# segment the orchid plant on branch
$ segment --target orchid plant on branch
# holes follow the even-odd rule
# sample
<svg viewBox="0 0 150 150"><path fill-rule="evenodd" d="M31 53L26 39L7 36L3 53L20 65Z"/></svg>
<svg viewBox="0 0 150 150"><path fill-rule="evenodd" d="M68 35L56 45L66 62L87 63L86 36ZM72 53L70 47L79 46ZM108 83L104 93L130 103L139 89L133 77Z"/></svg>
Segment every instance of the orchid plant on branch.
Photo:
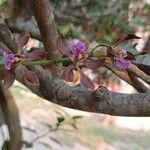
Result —
<svg viewBox="0 0 150 150"><path fill-rule="evenodd" d="M4 20L0 16L0 40L1 38L0 47L0 80L2 84L0 89L2 101L6 101L5 94L6 90L11 87L15 79L19 81L28 87L36 94L54 103L67 107L91 112L122 116L150 116L150 95L149 93L150 77L149 69L150 71L149 58L150 58L148 53L135 51L135 45L132 45L132 41L136 39L141 39L137 35L131 34L122 37L114 43L110 45L98 44L92 49L85 39L79 39L67 40L62 35L58 36L53 13L50 5L49 0L29 0L30 5L38 25L41 35L41 39L45 48L41 49L37 48L31 48L28 52L26 49L26 45L30 39L29 32L21 33L15 41L13 36ZM93 70L99 70L103 67L105 67L143 93L124 94L111 91L101 85L96 88L93 81L84 73L83 68L86 68ZM79 85L70 86L67 82L74 82L76 73L79 75L80 83ZM135 80L131 78L130 73ZM101 49L105 47L105 51ZM20 149L18 148L13 150Z"/></svg>

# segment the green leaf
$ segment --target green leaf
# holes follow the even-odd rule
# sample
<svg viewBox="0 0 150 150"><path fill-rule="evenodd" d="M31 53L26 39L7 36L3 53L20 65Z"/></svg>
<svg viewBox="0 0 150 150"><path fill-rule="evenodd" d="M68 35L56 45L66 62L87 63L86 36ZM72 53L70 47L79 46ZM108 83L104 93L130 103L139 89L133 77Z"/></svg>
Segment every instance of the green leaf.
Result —
<svg viewBox="0 0 150 150"><path fill-rule="evenodd" d="M73 116L72 118L73 120L80 119L83 117L78 115L77 116Z"/></svg>
<svg viewBox="0 0 150 150"><path fill-rule="evenodd" d="M62 115L61 117L57 117L57 121L60 123L62 123L65 119Z"/></svg>
<svg viewBox="0 0 150 150"><path fill-rule="evenodd" d="M6 140L6 142L5 140L2 146L2 150L9 150L10 141Z"/></svg>
<svg viewBox="0 0 150 150"><path fill-rule="evenodd" d="M61 123L65 121L65 119L62 115L61 117L57 117L57 121L56 125L58 128L61 124Z"/></svg>
<svg viewBox="0 0 150 150"><path fill-rule="evenodd" d="M33 143L27 141L23 141L22 144L24 144L26 148L30 148L33 147Z"/></svg>

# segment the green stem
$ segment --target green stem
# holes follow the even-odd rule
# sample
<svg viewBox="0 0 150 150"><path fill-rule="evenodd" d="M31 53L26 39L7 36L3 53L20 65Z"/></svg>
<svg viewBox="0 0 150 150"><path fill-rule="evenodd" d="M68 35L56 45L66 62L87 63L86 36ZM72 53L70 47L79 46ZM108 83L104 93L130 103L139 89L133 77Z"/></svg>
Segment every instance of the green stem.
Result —
<svg viewBox="0 0 150 150"><path fill-rule="evenodd" d="M26 66L39 65L46 65L55 63L59 63L69 61L69 59L67 58L63 58L58 60L56 59L52 60L48 60L36 61L32 61L22 62L21 64Z"/></svg>

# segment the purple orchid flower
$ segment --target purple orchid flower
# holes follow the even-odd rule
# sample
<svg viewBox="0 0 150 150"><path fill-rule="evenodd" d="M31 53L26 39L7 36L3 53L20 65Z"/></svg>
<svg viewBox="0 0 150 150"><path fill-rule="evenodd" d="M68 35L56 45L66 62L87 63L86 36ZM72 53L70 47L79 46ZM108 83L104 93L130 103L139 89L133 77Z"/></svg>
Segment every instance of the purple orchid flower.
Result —
<svg viewBox="0 0 150 150"><path fill-rule="evenodd" d="M65 40L64 39L62 36L60 36L57 41L57 45L59 52L63 54L64 55L68 56L73 62L79 60L83 58L85 58L87 52L88 46L87 42L83 40L78 40L78 39L70 41L69 42Z"/></svg>
<svg viewBox="0 0 150 150"><path fill-rule="evenodd" d="M60 52L64 55L68 56L71 60L73 63L74 64L70 64L64 71L62 75L62 79L63 79L68 82L73 82L75 76L73 71L75 70L79 72L80 76L80 81L83 86L89 89L94 90L95 88L95 86L91 79L86 75L82 72L82 70L78 67L77 62L80 61L81 61L83 65L89 68L94 68L94 69L99 67L100 65L100 63L96 60L94 60L86 58L87 54L88 45L86 41L82 40L73 40L69 42L68 42L65 40L64 40L63 36L60 36L57 41L57 45L59 52Z"/></svg>
<svg viewBox="0 0 150 150"><path fill-rule="evenodd" d="M82 59L82 55L85 56L87 47L85 42L83 41L78 40L74 40L71 44L70 42L70 49L72 54L71 59L72 60Z"/></svg>
<svg viewBox="0 0 150 150"><path fill-rule="evenodd" d="M119 70L124 70L128 68L131 64L130 60L129 60L125 57L127 57L127 55L126 51L122 50L121 50L117 52L115 52L114 57L115 63L115 67Z"/></svg>
<svg viewBox="0 0 150 150"><path fill-rule="evenodd" d="M7 70L10 70L13 64L16 60L15 55L13 54L8 54L5 52L3 53L4 59L4 65Z"/></svg>

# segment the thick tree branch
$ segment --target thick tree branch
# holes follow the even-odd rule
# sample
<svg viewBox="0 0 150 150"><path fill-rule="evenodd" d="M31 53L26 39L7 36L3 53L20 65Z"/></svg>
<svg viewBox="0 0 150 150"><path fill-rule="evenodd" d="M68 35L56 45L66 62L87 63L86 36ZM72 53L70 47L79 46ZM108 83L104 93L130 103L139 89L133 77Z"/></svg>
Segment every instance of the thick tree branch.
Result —
<svg viewBox="0 0 150 150"><path fill-rule="evenodd" d="M18 16L18 18L10 20L7 21L9 27L12 32L20 32L18 33L25 32L29 32L31 36L31 37L36 39L41 40L41 36L38 28L37 25L33 19L31 20L32 19L28 20L23 19L25 18L19 18Z"/></svg>
<svg viewBox="0 0 150 150"><path fill-rule="evenodd" d="M54 57L58 57L59 55L57 50L56 41L58 37L57 34L56 27L54 19L54 15L53 15L51 6L50 5L49 0L29 0L31 8L33 12L35 17L40 30L42 39L45 49L48 53L48 57L49 59L53 59Z"/></svg>
<svg viewBox="0 0 150 150"><path fill-rule="evenodd" d="M45 70L41 67L36 65L35 70L35 71L39 78L40 82L40 87L30 87L30 88L34 93L38 94L42 94L44 98L50 101L59 105L71 108L90 112L103 113L112 115L123 116L150 116L150 93L127 94L115 93L107 90L106 88L102 87L95 91L90 91L79 85L77 86L70 86L64 83L62 80L54 78L51 73L47 70ZM21 66L16 69L17 77L17 79L22 82L23 78L22 73L23 69Z"/></svg>
<svg viewBox="0 0 150 150"><path fill-rule="evenodd" d="M8 46L7 47L14 53L17 53L18 47L16 43L13 41L15 41L13 36L12 36L10 31L2 16L0 14L0 40L3 41L4 44Z"/></svg>

